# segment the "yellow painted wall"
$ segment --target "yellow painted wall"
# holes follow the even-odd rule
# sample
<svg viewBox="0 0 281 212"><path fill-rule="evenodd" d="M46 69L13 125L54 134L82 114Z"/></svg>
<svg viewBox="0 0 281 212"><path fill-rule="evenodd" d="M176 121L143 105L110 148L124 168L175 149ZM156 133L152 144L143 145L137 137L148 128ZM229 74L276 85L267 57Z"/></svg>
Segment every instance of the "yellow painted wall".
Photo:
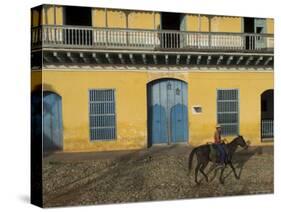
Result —
<svg viewBox="0 0 281 212"><path fill-rule="evenodd" d="M132 29L136 28L141 29L154 29L154 16L153 12L139 11L133 12L133 11L129 13L128 18L128 28L132 28Z"/></svg>
<svg viewBox="0 0 281 212"><path fill-rule="evenodd" d="M211 23L211 32L241 32L242 30L242 19L241 17L237 17L217 16L212 16L210 17ZM204 32L208 32L209 30L209 20L208 16L204 15L200 15L200 17L197 16L199 15L187 15L186 23L186 27L187 31L198 31L199 29L199 22L201 19L201 31Z"/></svg>
<svg viewBox="0 0 281 212"><path fill-rule="evenodd" d="M212 139L213 133L216 123L216 89L233 88L239 89L240 99L240 110L239 114L240 124L240 134L251 141L252 144L260 144L260 114L261 110L260 105L260 96L263 91L273 88L273 73L247 73L242 72L232 73L222 72L224 73L191 73L188 78L189 83L189 91L188 95L189 101L189 130L191 139L190 143L194 145L200 144ZM203 110L202 114L192 114L191 109L192 105L201 105ZM231 141L232 137L227 137L228 141Z"/></svg>
<svg viewBox="0 0 281 212"><path fill-rule="evenodd" d="M111 9L107 9L107 17L108 27L119 28L125 28L126 26L126 12L128 15L128 28L135 29L154 29L154 17L153 12L139 11L116 10ZM92 22L94 27L106 27L106 15L105 9L93 8L93 13ZM159 25L160 23L160 17L159 13L155 13L155 26Z"/></svg>
<svg viewBox="0 0 281 212"><path fill-rule="evenodd" d="M38 70L36 71L31 71L31 82L30 80L31 86L30 84L31 88L31 92L39 89L42 90L42 71Z"/></svg>
<svg viewBox="0 0 281 212"><path fill-rule="evenodd" d="M108 27L113 28L126 28L126 16L124 11L120 10L107 9L107 15Z"/></svg>
<svg viewBox="0 0 281 212"><path fill-rule="evenodd" d="M39 13L38 8L33 9L32 12L33 15L32 26L38 26L39 22L39 17L41 13L41 23L45 25L51 25L55 24L54 19L54 6L50 5L44 5L42 6L46 8L44 9L42 9ZM56 15L56 25L63 25L63 6L55 6Z"/></svg>
<svg viewBox="0 0 281 212"><path fill-rule="evenodd" d="M155 13L155 29L160 29L161 19L161 14L156 12Z"/></svg>
<svg viewBox="0 0 281 212"><path fill-rule="evenodd" d="M128 13L128 28L153 29L160 25L161 19L161 14L156 11L154 16L152 11L130 11L118 9L107 9L107 17L108 27L117 28L126 28L126 13ZM218 16L211 16L211 32L242 32L243 19L242 17ZM209 32L209 19L207 15L202 15L198 19L198 14L188 14L186 20L186 27L185 27L187 31L199 31L199 20L201 24L200 30L203 32ZM93 8L92 22L94 27L106 27L105 9L101 8ZM52 5L45 5L46 9L42 11L42 24L54 24L54 9ZM56 25L63 25L63 6L56 6ZM267 22L267 33L274 33L274 20L268 17ZM37 26L39 21L39 13L34 9L33 14L32 26Z"/></svg>
<svg viewBox="0 0 281 212"><path fill-rule="evenodd" d="M240 17L236 17L218 16L213 16L215 17L211 17L211 31L214 32L235 32L239 33L242 32L242 23L243 19Z"/></svg>
<svg viewBox="0 0 281 212"><path fill-rule="evenodd" d="M240 134L242 135L254 145L260 145L260 95L263 91L273 88L273 73L271 72L219 72L210 72L210 73L194 71L195 72L157 72L153 71L149 72L143 71L134 72L124 71L85 71L73 70L69 72L65 71L52 70L43 72L44 88L55 92L62 96L63 129L64 131L64 151L97 151L146 148L147 144L147 129L146 84L152 80L169 77L183 80L188 83L189 143L194 146L211 141L216 122L216 88L238 88L240 92ZM109 141L89 142L89 136L88 88L116 88L116 109L117 131L117 140L113 141ZM203 112L200 114L193 114L191 109L193 105L201 105ZM226 138L230 141L231 138Z"/></svg>
<svg viewBox="0 0 281 212"><path fill-rule="evenodd" d="M146 90L142 88L146 83L146 74L140 73L126 73L126 78L122 73L114 71L113 72L101 71L89 72L85 71L81 72L61 72L57 71L51 72L43 72L44 86L45 90L53 91L62 96L62 111L64 136L64 151L96 151L145 148L147 144L146 141ZM117 140L111 141L100 141L90 142L89 137L89 122L88 99L88 88L116 88L116 94Z"/></svg>
<svg viewBox="0 0 281 212"><path fill-rule="evenodd" d="M63 7L61 6L56 6L56 24L59 25L63 25Z"/></svg>
<svg viewBox="0 0 281 212"><path fill-rule="evenodd" d="M274 19L269 18L266 20L267 26L267 33L274 34Z"/></svg>
<svg viewBox="0 0 281 212"><path fill-rule="evenodd" d="M203 15L201 15L199 19L198 15L187 15L186 23L186 27L187 31L198 31L199 29L199 20L201 20L201 30L202 32L206 32L209 31L209 21L207 16Z"/></svg>
<svg viewBox="0 0 281 212"><path fill-rule="evenodd" d="M32 20L31 21L31 25L32 27L36 27L40 25L39 20L40 22L40 17L39 17L41 12L40 8L35 8L31 10L31 16Z"/></svg>
<svg viewBox="0 0 281 212"><path fill-rule="evenodd" d="M92 14L92 25L95 27L106 27L105 9L95 9L97 8L91 10L93 11Z"/></svg>

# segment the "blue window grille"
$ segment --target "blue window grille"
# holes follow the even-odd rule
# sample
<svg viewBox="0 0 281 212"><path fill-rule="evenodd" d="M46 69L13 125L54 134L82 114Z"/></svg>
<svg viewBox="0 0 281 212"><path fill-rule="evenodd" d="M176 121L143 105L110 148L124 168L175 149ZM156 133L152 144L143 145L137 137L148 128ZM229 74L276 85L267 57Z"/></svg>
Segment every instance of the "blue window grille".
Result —
<svg viewBox="0 0 281 212"><path fill-rule="evenodd" d="M116 139L116 122L115 99L115 89L90 89L89 92L89 111L90 121L89 119L90 125L90 141L101 140L112 140Z"/></svg>
<svg viewBox="0 0 281 212"><path fill-rule="evenodd" d="M218 89L217 92L217 123L221 125L222 129L222 135L238 135L239 133L239 94L238 89Z"/></svg>

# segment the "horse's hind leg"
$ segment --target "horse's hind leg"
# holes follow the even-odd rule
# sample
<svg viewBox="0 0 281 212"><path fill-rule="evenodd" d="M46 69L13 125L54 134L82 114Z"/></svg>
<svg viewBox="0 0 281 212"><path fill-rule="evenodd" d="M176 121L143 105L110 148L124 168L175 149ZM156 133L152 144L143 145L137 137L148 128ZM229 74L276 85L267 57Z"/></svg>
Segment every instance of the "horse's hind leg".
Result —
<svg viewBox="0 0 281 212"><path fill-rule="evenodd" d="M220 179L220 183L223 184L224 184L223 175L223 171L224 173L225 168L222 168L221 170Z"/></svg>
<svg viewBox="0 0 281 212"><path fill-rule="evenodd" d="M195 180L196 184L200 184L198 181L198 172L200 168L200 167L202 164L198 162L198 163L195 169Z"/></svg>
<svg viewBox="0 0 281 212"><path fill-rule="evenodd" d="M201 174L202 173L206 180L206 182L208 182L208 178L207 174L205 174L204 170L207 166L208 165L208 161L207 161L203 163L199 170L200 170Z"/></svg>

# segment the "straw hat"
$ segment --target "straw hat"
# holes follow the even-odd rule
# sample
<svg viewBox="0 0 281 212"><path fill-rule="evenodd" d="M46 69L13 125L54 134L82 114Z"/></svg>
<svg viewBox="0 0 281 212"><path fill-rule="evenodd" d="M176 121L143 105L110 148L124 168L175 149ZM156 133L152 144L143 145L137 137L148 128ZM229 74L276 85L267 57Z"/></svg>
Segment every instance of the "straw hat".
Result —
<svg viewBox="0 0 281 212"><path fill-rule="evenodd" d="M218 124L217 123L216 128L221 128L221 126L222 125Z"/></svg>

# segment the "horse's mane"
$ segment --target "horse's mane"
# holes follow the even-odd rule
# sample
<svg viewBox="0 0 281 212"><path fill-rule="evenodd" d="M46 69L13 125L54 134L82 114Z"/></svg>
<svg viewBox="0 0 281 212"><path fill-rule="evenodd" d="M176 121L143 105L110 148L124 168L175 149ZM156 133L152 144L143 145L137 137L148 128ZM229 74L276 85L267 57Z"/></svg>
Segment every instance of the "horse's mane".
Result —
<svg viewBox="0 0 281 212"><path fill-rule="evenodd" d="M234 143L236 141L238 141L236 140L243 137L240 135L239 135L233 139L229 144Z"/></svg>

